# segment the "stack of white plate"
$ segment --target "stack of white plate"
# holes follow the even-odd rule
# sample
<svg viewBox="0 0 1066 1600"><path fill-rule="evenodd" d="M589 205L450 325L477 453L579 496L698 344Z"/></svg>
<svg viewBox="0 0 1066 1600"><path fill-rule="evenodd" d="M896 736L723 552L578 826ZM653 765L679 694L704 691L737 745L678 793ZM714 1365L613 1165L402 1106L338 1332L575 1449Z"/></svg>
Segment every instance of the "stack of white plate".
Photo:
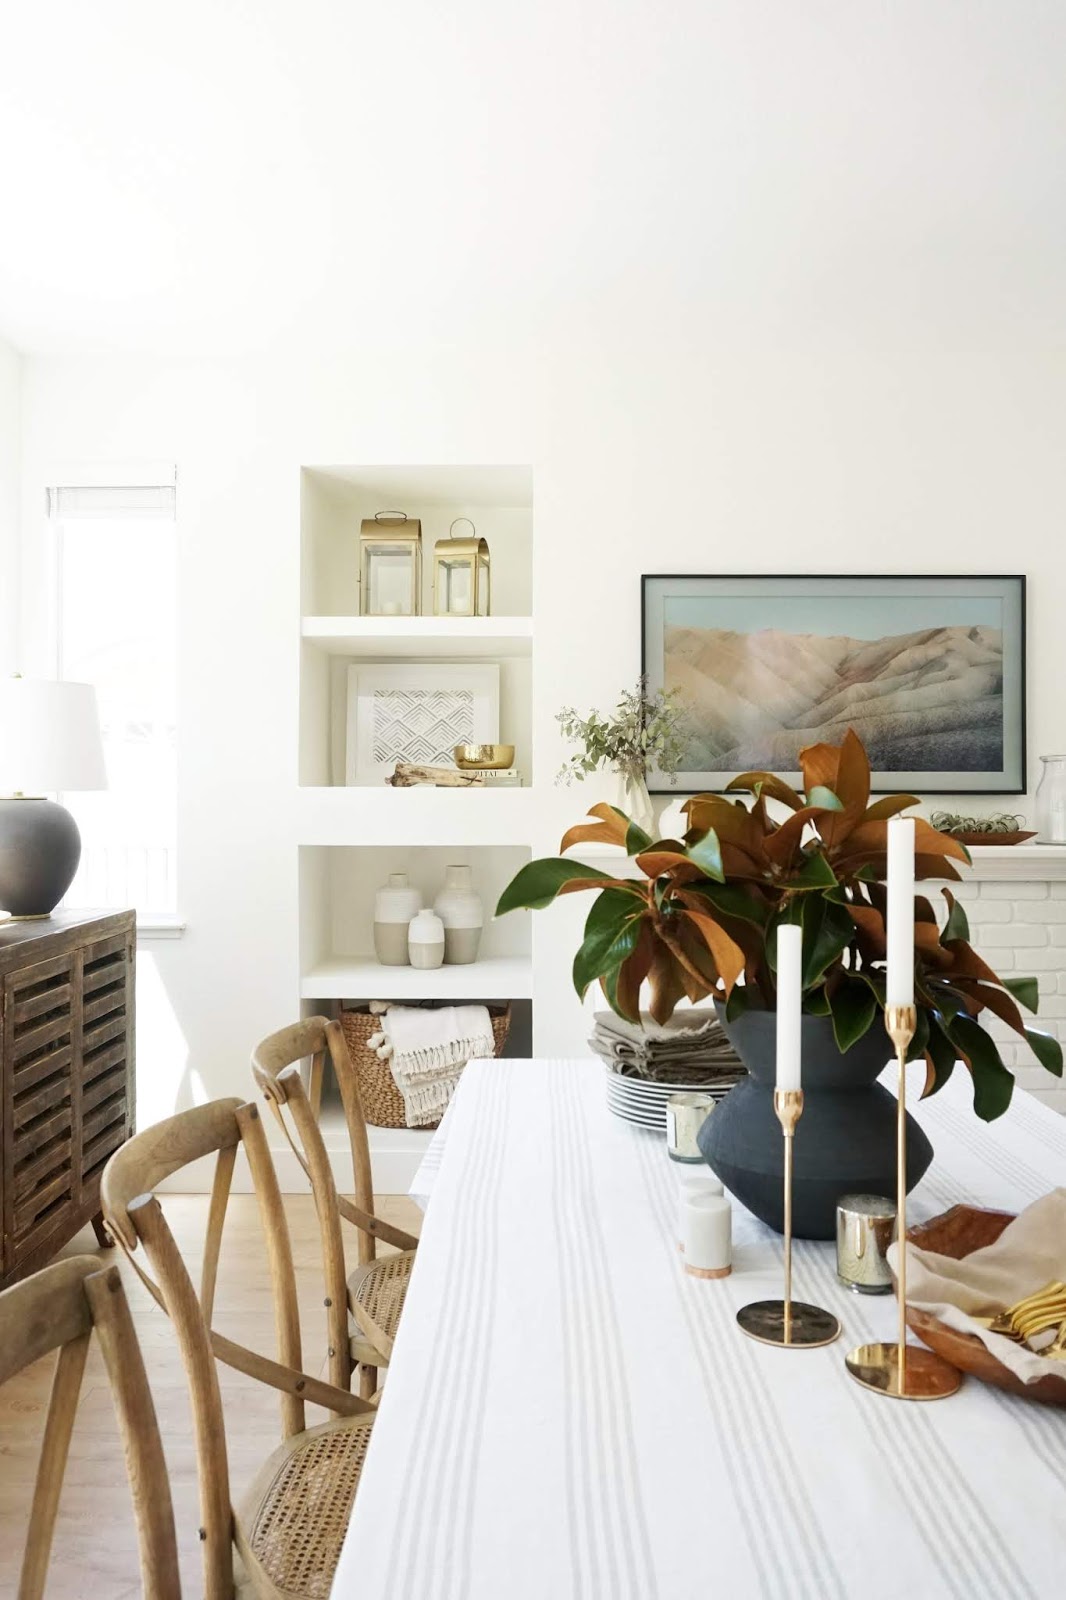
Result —
<svg viewBox="0 0 1066 1600"><path fill-rule="evenodd" d="M634 1124L665 1132L666 1101L674 1094L693 1092L709 1094L716 1101L725 1097L742 1073L703 1085L690 1083L677 1084L657 1082L622 1076L607 1069L606 1076L607 1107L616 1115Z"/></svg>

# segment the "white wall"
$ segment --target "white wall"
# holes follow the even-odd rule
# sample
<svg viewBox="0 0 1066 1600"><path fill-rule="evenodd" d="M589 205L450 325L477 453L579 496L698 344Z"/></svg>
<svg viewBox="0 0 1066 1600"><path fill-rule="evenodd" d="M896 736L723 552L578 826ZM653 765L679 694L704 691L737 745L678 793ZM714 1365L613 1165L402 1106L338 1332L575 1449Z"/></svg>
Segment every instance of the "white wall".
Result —
<svg viewBox="0 0 1066 1600"><path fill-rule="evenodd" d="M590 346L575 328L554 346L467 355L460 371L448 350L366 352L358 362L282 362L208 367L29 361L23 413L27 607L32 618L42 485L48 460L176 459L181 523L180 904L189 929L181 942L153 947L159 981L172 1010L169 1058L141 1061L142 1108L160 1113L190 1095L245 1092L250 1042L296 1015L298 946L296 826L300 464L319 460L534 463L534 726L539 854L554 850L562 825L584 810L583 793L552 788L560 753L552 716L562 702L605 705L639 670L641 571L1026 571L1030 577L1031 756L1066 743L1061 683L1066 679L1066 566L1061 557L1064 490L1057 420L1063 413L1066 372L1052 348L1013 326L985 331L984 342L905 342L872 325L863 342L803 327L790 345L704 333L680 343L651 336ZM560 935L536 938L536 1041L542 1054L578 1048L583 1028L567 975L581 909L576 898L552 913ZM392 380L399 361L409 378L401 388Z"/></svg>
<svg viewBox="0 0 1066 1600"><path fill-rule="evenodd" d="M17 667L19 542L18 537L21 446L22 359L12 347L0 338L0 675L10 674Z"/></svg>

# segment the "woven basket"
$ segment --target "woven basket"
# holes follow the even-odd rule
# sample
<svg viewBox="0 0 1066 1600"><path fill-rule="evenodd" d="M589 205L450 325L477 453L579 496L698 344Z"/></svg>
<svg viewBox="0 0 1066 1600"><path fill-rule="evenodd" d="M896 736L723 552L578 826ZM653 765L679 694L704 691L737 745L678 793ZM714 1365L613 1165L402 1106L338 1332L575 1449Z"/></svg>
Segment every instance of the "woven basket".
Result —
<svg viewBox="0 0 1066 1600"><path fill-rule="evenodd" d="M404 1128L406 1123L403 1099L395 1083L389 1064L368 1047L367 1040L382 1029L382 1018L364 1009L341 1009L340 1022L355 1071L365 1117L368 1123L379 1127ZM511 1004L488 1008L497 1058L501 1054L509 1033L511 1022Z"/></svg>

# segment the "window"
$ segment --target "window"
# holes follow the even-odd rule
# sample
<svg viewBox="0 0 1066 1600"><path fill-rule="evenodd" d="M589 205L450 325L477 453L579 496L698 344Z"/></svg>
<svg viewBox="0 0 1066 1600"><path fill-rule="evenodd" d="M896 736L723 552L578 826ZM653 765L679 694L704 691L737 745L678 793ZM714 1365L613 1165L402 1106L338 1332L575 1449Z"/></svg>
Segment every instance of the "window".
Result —
<svg viewBox="0 0 1066 1600"><path fill-rule="evenodd" d="M62 796L82 831L82 862L64 904L75 908L134 906L142 917L176 913L176 548L175 491L172 485L159 487L57 487L49 491L50 522L55 536L57 675L68 680L91 682L97 690L109 784L107 791Z"/></svg>

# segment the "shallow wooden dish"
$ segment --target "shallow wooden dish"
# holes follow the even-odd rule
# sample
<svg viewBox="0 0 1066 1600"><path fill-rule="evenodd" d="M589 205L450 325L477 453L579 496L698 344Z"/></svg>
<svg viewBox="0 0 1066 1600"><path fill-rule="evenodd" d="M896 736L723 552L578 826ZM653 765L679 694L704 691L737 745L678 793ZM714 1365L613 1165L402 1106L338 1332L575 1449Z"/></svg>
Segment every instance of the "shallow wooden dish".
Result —
<svg viewBox="0 0 1066 1600"><path fill-rule="evenodd" d="M977 1337L948 1327L930 1314L909 1307L907 1319L909 1325L924 1343L955 1367L979 1379L1031 1400L1066 1407L1066 1369L1062 1378L1048 1376L1026 1385L1008 1368L999 1362ZM939 1216L908 1230L908 1240L920 1248L960 1260L975 1250L993 1244L1015 1216L1010 1213L958 1205Z"/></svg>
<svg viewBox="0 0 1066 1600"><path fill-rule="evenodd" d="M1004 846L1017 845L1035 837L1035 830L1029 831L980 832L970 831L950 833L942 829L948 837L953 838L967 847L986 845Z"/></svg>

